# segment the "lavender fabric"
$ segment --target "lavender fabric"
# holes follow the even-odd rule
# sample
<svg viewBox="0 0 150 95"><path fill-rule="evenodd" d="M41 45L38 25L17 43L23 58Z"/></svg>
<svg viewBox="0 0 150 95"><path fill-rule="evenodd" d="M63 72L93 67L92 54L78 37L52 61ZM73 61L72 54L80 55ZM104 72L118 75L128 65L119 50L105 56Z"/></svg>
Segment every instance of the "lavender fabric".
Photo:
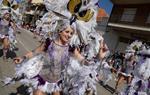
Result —
<svg viewBox="0 0 150 95"><path fill-rule="evenodd" d="M4 35L8 34L9 28L8 24L3 22L2 21L1 19L0 24L0 34L3 35Z"/></svg>
<svg viewBox="0 0 150 95"><path fill-rule="evenodd" d="M36 76L32 78L37 78L38 80L38 85L45 85L46 81L39 75Z"/></svg>
<svg viewBox="0 0 150 95"><path fill-rule="evenodd" d="M148 83L148 87L150 90L150 80Z"/></svg>
<svg viewBox="0 0 150 95"><path fill-rule="evenodd" d="M52 41L48 48L47 55L46 54L48 61L49 59L49 62L44 64L43 67L42 71L40 72L40 76L46 81L51 82L49 83L54 83L58 82L61 78L63 72L62 72L65 68L69 60L68 51L68 46L65 46L59 45Z"/></svg>

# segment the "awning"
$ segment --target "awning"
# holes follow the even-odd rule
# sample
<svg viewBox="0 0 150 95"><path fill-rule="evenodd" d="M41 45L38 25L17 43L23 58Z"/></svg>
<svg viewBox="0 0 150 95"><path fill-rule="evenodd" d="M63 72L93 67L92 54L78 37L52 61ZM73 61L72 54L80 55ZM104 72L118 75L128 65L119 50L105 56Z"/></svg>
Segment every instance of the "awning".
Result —
<svg viewBox="0 0 150 95"><path fill-rule="evenodd" d="M117 23L108 23L108 26L122 28L131 29L143 31L149 31L150 33L150 28L148 27L139 26L129 25Z"/></svg>
<svg viewBox="0 0 150 95"><path fill-rule="evenodd" d="M150 0L111 0L113 4L150 4Z"/></svg>

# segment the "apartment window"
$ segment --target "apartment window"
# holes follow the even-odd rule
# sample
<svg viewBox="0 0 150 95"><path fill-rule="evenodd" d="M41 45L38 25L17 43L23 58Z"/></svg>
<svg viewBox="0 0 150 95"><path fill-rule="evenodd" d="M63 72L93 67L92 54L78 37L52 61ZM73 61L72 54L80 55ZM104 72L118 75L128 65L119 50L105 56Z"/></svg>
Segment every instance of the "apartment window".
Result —
<svg viewBox="0 0 150 95"><path fill-rule="evenodd" d="M134 18L136 14L136 10L138 9L135 8L125 8L121 18L121 21L133 22Z"/></svg>
<svg viewBox="0 0 150 95"><path fill-rule="evenodd" d="M150 23L150 12L149 15L148 15L146 23Z"/></svg>

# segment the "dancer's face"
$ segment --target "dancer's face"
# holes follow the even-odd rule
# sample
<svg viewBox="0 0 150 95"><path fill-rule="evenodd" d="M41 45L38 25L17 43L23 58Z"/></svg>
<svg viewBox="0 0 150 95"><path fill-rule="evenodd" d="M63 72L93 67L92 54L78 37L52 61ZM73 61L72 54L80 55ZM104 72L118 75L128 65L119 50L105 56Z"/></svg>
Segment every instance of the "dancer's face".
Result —
<svg viewBox="0 0 150 95"><path fill-rule="evenodd" d="M9 20L10 20L10 15L11 14L7 13L4 15L4 19Z"/></svg>
<svg viewBox="0 0 150 95"><path fill-rule="evenodd" d="M69 42L74 32L72 28L69 26L67 28L59 33L60 34L60 38L62 42L66 44L67 43Z"/></svg>

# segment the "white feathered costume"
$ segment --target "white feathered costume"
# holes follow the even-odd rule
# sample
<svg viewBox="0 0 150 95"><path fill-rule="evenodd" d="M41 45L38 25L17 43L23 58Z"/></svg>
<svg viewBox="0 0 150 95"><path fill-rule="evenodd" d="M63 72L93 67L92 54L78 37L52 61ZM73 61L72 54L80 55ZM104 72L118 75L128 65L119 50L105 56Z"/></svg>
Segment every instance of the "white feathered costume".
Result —
<svg viewBox="0 0 150 95"><path fill-rule="evenodd" d="M50 24L49 24L48 28L44 30L46 32L49 28L51 33L52 32L57 32L56 27L58 23L57 21L60 19L66 19L70 20L70 24L74 24L76 27L76 32L73 36L70 42L71 47L72 46L79 46L80 44L84 44L88 46L84 49L83 55L87 57L88 63L88 65L83 65L73 57L70 58L70 61L68 66L64 74L63 87L63 92L67 94L68 95L84 95L84 94L88 88L89 90L89 88L93 90L95 95L97 94L96 91L96 86L95 86L97 75L97 69L99 65L99 60L94 58L97 56L100 46L99 42L104 39L96 32L95 33L95 28L97 24L96 21L97 12L97 8L96 3L97 5L98 0L44 0L44 4L45 4L47 9L49 12L44 15L39 26L44 24L49 19ZM31 84L35 89L38 85L37 80L36 78L31 79L31 77L37 75L42 66L38 64L40 63L44 64L43 63L38 57L42 58L41 54L40 56L35 56L35 58L31 59L31 62L25 62L28 64L23 65L17 69L16 77L20 77L20 75L25 75L25 79L24 77L23 80L24 84ZM46 86L40 90L50 93L53 88L53 86L49 87ZM76 12L71 11L73 6L79 10ZM74 3L78 3L75 6ZM28 72L28 73L23 74L25 73L23 72ZM67 6L72 8L66 8L68 7ZM83 17L81 16L85 16L85 18ZM6 83L6 84L10 82L10 81ZM32 92L32 90L29 91ZM49 18L50 15L50 20ZM38 22L37 25L38 27Z"/></svg>
<svg viewBox="0 0 150 95"><path fill-rule="evenodd" d="M128 95L126 94L131 95L149 95L150 93L150 79L149 81L150 77L150 48L145 48L147 47L143 45L141 41L136 41L134 42L129 46L128 51L130 47L130 51L135 51L134 52L134 54L136 57L136 59L137 63L134 70L134 76L130 85L127 86L123 92L121 92L121 95ZM130 55L129 51L127 55ZM132 53L133 53L133 52L130 52ZM127 56L126 58L128 58ZM134 50L135 49L137 50Z"/></svg>

